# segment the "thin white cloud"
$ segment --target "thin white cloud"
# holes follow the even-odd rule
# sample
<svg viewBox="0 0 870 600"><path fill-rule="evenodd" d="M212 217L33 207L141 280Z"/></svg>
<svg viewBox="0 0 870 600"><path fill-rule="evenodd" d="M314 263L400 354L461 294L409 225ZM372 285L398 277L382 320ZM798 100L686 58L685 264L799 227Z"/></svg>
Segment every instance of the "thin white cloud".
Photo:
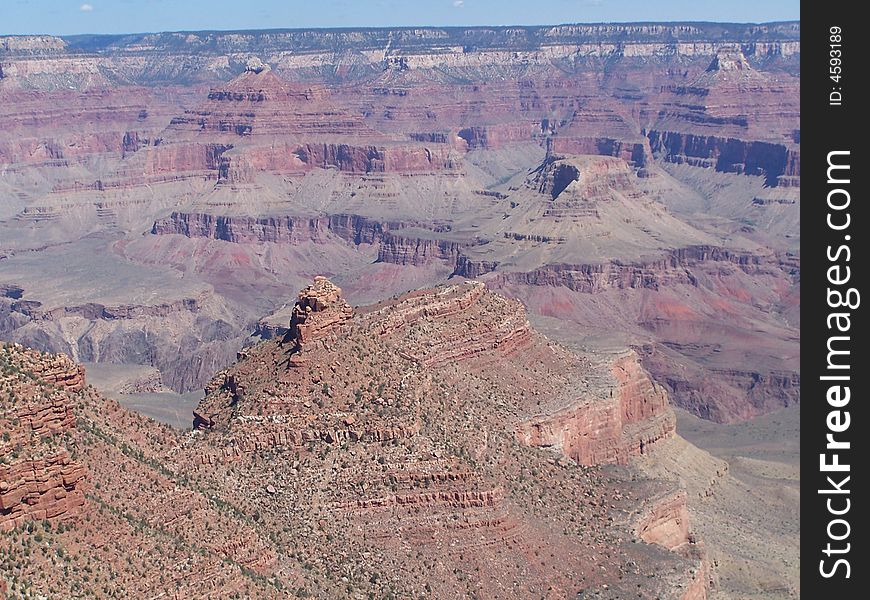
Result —
<svg viewBox="0 0 870 600"><path fill-rule="evenodd" d="M80 6L79 10L82 12L92 12L94 9L93 5L88 3L85 3Z"/></svg>
<svg viewBox="0 0 870 600"><path fill-rule="evenodd" d="M453 6L457 8L462 8L464 5L464 0L454 0L453 2Z"/></svg>

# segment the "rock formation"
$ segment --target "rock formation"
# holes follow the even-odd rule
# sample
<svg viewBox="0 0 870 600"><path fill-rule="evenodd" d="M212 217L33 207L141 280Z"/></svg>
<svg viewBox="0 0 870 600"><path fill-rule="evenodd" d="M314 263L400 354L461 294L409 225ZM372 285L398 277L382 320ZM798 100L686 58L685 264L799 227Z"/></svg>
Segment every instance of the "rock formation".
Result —
<svg viewBox="0 0 870 600"><path fill-rule="evenodd" d="M669 436L674 424L665 393L643 372L635 355L628 353L590 360L556 345L531 329L521 305L472 282L413 292L353 311L330 280L321 276L299 293L285 339L264 341L241 352L238 363L216 376L196 412L197 431L177 432L129 412L84 385L83 370L68 359L9 345L2 348L4 408L0 420L12 424L0 477L5 556L18 557L32 531L65 553L79 547L72 570L38 556L15 561L13 589L56 590L103 588L136 595L168 585L163 572L171 560L180 575L170 581L182 593L238 594L278 598L316 588L338 596L350 586L367 593L466 595L468 582L480 582L483 597L533 597L547 590L634 593L638 586L659 598L704 599L711 575L703 549L690 532L684 493L658 480L613 479L593 467L656 453L658 436ZM553 441L521 436L564 398L575 398L575 413L598 411L613 423L574 419L569 435L563 447L585 448L584 452L555 452ZM106 563L109 572L83 577L78 564L89 559ZM122 561L110 558L116 544L143 549ZM354 535L355 545L330 546L340 533ZM173 539L171 553L157 550L164 539ZM541 568L528 571L530 554ZM401 549L414 543L416 555Z"/></svg>
<svg viewBox="0 0 870 600"><path fill-rule="evenodd" d="M336 286L325 277L319 276L314 278L314 284L301 291L293 311L289 331L289 339L293 341L300 350L306 345L327 334L338 330L342 324L352 317L353 309L341 296L341 289Z"/></svg>
<svg viewBox="0 0 870 600"><path fill-rule="evenodd" d="M276 598L277 590L259 577L268 574L287 581L276 566L276 555L245 520L233 515L227 502L208 497L173 465L168 454L178 455L180 438L168 428L129 412L84 385L84 370L65 356L47 354L6 343L0 349L0 479L0 531L4 532L0 552L4 565L2 581L7 593L71 596L87 589L98 595L143 596L171 586L180 594L251 595Z"/></svg>
<svg viewBox="0 0 870 600"><path fill-rule="evenodd" d="M611 369L614 382L604 397L581 397L570 401L569 405L550 414L538 416L517 425L517 437L525 444L555 449L580 464L593 465L608 462L626 463L630 458L652 450L655 443L674 435L675 419L668 405L667 394L649 378L640 366L636 356L628 355L614 359Z"/></svg>
<svg viewBox="0 0 870 600"><path fill-rule="evenodd" d="M71 458L68 450L59 442L75 428L75 418L67 393L81 391L84 382L83 369L62 356L49 356L14 345L4 345L0 351L0 387L3 391L1 420L3 437L0 447L0 530L8 531L28 521L46 521L56 523L70 519L81 513L85 502L83 490L86 468Z"/></svg>
<svg viewBox="0 0 870 600"><path fill-rule="evenodd" d="M472 550L482 554L477 578L492 595L505 589L494 573L509 573L531 589L554 584L571 591L589 585L565 578L564 572L582 579L576 559L563 554L569 547L583 554L571 539L556 541L528 514L524 466L544 461L548 469L569 469L565 476L554 474L552 484L572 487L569 465L627 464L630 456L654 453L657 441L673 435L674 421L664 390L649 379L634 354L623 354L595 363L556 346L531 329L520 304L487 291L481 283L469 282L428 290L419 290L351 312L334 285L320 276L299 294L286 338L268 340L243 351L237 364L216 376L197 410L195 424L209 442L198 462L205 470L226 465L246 473L259 472L261 456L272 457L267 499L291 506L318 504L345 530L357 532L365 548L377 548L395 562L396 538L415 543L424 557L444 556L442 543L451 540L450 560L466 560ZM690 550L687 516L650 496L651 516L630 517L631 534L675 552L668 557L685 560L682 585L693 586L701 558ZM553 575L518 572L514 552L522 553L546 543L562 563ZM326 480L309 462L316 457L335 456L332 480ZM434 593L445 596L458 583L452 576L437 582L425 576ZM575 405L545 418L538 414L569 397ZM401 560L389 569L413 568ZM563 436L559 441L546 437L544 430ZM700 576L702 594L708 581Z"/></svg>

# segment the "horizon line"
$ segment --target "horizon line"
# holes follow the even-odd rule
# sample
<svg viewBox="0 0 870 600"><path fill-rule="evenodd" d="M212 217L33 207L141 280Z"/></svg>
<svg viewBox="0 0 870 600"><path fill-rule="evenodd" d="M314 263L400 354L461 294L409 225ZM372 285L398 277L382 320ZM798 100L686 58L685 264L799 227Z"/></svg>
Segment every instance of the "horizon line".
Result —
<svg viewBox="0 0 870 600"><path fill-rule="evenodd" d="M38 33L8 34L0 33L0 37L12 38L39 37L69 38L78 37L117 37L181 33L186 34L209 33L294 32L327 31L367 31L423 29L473 29L480 28L499 29L610 25L719 25L742 26L764 26L788 24L800 24L800 19L791 19L759 22L709 21L692 20L688 21L610 21L496 25L424 25L366 26L263 28L231 29L189 29L111 33L89 33L57 34L44 32Z"/></svg>

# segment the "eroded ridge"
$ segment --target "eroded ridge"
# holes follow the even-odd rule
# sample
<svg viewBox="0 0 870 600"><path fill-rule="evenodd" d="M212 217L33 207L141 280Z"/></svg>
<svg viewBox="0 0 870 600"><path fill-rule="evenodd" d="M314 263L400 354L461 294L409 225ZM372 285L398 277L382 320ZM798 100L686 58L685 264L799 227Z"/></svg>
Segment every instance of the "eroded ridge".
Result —
<svg viewBox="0 0 870 600"><path fill-rule="evenodd" d="M591 552L620 555L622 546L601 529L606 515L591 517L589 501L603 491L602 480L576 465L627 464L632 456L654 452L657 441L673 435L674 421L664 390L649 379L632 352L591 361L551 342L530 328L522 305L492 292L473 281L407 293L371 306L349 309L338 287L320 276L298 296L286 334L243 350L237 363L214 378L196 412L196 470L232 470L268 522L267 513L290 514L328 537L339 530L358 539L359 549L344 549L333 560L358 560L372 568L375 555L382 570L412 574L441 596L468 592L449 570L470 560L488 598L512 592L521 597L549 590L597 589L608 578L583 570ZM705 594L709 579L698 575L701 564L683 512L664 505L659 520L642 516L675 489L653 483L625 502L624 527L611 532L662 546L664 553L653 560L678 561L673 576L651 584L662 597L684 598L684 587L698 585ZM533 555L541 566L530 573L523 565ZM419 552L416 559L401 551L410 543ZM430 573L431 560L447 566ZM323 556L306 543L310 556ZM568 407L555 408L568 397Z"/></svg>

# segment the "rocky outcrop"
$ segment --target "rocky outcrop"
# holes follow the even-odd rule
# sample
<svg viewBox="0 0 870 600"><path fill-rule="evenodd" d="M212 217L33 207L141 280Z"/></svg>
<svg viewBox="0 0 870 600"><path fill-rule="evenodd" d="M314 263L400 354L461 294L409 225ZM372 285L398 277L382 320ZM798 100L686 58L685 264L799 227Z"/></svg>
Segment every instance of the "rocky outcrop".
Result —
<svg viewBox="0 0 870 600"><path fill-rule="evenodd" d="M462 287L454 286L437 290L421 291L408 295L399 301L387 303L385 307L379 307L373 311L366 313L364 317L381 336L400 330L410 324L423 319L438 317L448 317L460 314L478 302L485 292L485 286L479 283L470 282Z"/></svg>
<svg viewBox="0 0 870 600"><path fill-rule="evenodd" d="M636 519L635 532L645 542L662 546L675 552L685 545L690 543L689 517L685 492L681 491L657 500L649 505Z"/></svg>
<svg viewBox="0 0 870 600"><path fill-rule="evenodd" d="M453 274L471 279L476 279L488 273L495 271L499 265L498 261L472 259L464 255L460 255L456 263L455 269Z"/></svg>
<svg viewBox="0 0 870 600"><path fill-rule="evenodd" d="M87 469L71 458L68 449L59 441L75 427L75 419L67 392L79 392L84 384L84 370L64 356L50 356L12 344L4 344L0 351L0 386L5 391L0 403L0 428L4 431L0 443L0 530L8 531L27 521L46 521L53 523L72 518L81 512L85 502L82 485Z"/></svg>
<svg viewBox="0 0 870 600"><path fill-rule="evenodd" d="M24 370L33 374L36 378L73 392L82 390L85 385L85 367L74 362L67 356L63 354L52 355L25 348L17 343L10 346L16 355L16 359ZM66 425L70 426L73 424L69 421Z"/></svg>
<svg viewBox="0 0 870 600"><path fill-rule="evenodd" d="M551 448L581 464L590 465L609 463L626 463L630 457L649 452L657 441L671 437L675 430L675 418L669 406L666 392L643 371L636 356L632 353L615 359L612 364L613 385L602 397L571 399L569 405L550 414L536 416L519 424L517 428L517 438L527 445Z"/></svg>
<svg viewBox="0 0 870 600"><path fill-rule="evenodd" d="M322 278L301 293L294 311L295 332L245 348L236 364L215 377L195 412L197 429L189 438L196 473L227 469L233 490L259 472L260 476L243 494L254 501L263 527L277 519L282 530L311 514L317 519L294 543L319 557L323 547L307 540L321 527L332 540L335 529L358 532L358 543L390 556L410 542L424 556L451 562L442 582L428 583L433 590L452 585L451 565L481 557L477 577L500 591L498 578L507 572L543 591L556 585L571 592L607 586L636 593L639 582L659 597L678 597L697 562L680 554L653 554L673 568L662 578L620 569L618 582L608 576L587 581L571 571L594 556L605 557L615 535L645 568L649 550L627 543L639 537L632 515L657 499L640 487L632 488L643 500L617 493L605 500L599 496L603 479L597 470L578 469L567 460L517 445L516 414L527 414L558 396L575 394L582 380L597 381L578 409L601 420L575 423L574 435L596 441L579 460L584 464L625 463L630 456L647 452L674 429L664 390L651 382L630 353L595 365L531 331L521 305L491 292L477 281L406 293L356 310L353 318L336 325L333 319L343 305L338 289ZM286 342L321 315L327 332L313 340L302 330L303 351ZM669 531L662 508L660 525L650 517L642 540ZM528 575L529 553L546 567ZM461 597L464 593L453 588L438 597ZM594 549L575 542L575 535L588 540ZM655 495L671 487L655 485Z"/></svg>
<svg viewBox="0 0 870 600"><path fill-rule="evenodd" d="M71 518L81 513L85 500L81 484L86 475L86 469L70 459L69 453L65 450L59 450L49 456L38 458L13 460L10 464L0 465L0 530L7 531L29 521L47 521L52 523Z"/></svg>
<svg viewBox="0 0 870 600"><path fill-rule="evenodd" d="M488 294L483 283L467 282L463 284L427 291L420 291L363 316L363 323L379 335L385 336L420 327L426 330L426 339L417 340L415 336L402 344L401 356L428 367L453 364L483 354L494 352L500 355L508 355L521 349L530 342L531 330L521 303ZM464 320L466 326L455 326L451 323L456 319Z"/></svg>
<svg viewBox="0 0 870 600"><path fill-rule="evenodd" d="M580 169L570 163L554 164L551 168L542 167L542 173L547 173L539 179L538 191L547 194L554 200L572 183L579 180L581 176Z"/></svg>
<svg viewBox="0 0 870 600"><path fill-rule="evenodd" d="M313 341L324 336L338 331L353 315L353 309L341 296L341 289L336 286L325 277L319 276L314 278L314 284L307 287L299 293L298 299L293 311L288 334L288 339L292 340L300 350Z"/></svg>
<svg viewBox="0 0 870 600"><path fill-rule="evenodd" d="M567 196L574 196L581 199L584 204L611 199L612 190L618 190L629 197L639 197L640 194L633 182L634 174L625 161L606 158L580 161L572 160L556 154L549 154L543 163L535 172L532 180L538 191L549 196L553 202L545 216L563 213L568 206L562 205L571 201ZM559 197L570 186L573 193Z"/></svg>
<svg viewBox="0 0 870 600"><path fill-rule="evenodd" d="M438 491L396 495L376 498L366 498L341 507L347 509L379 509L393 506L404 507L413 507L418 506L430 509L435 506L444 506L460 510L475 508L493 508L501 502L503 496L502 489L480 491L462 490Z"/></svg>
<svg viewBox="0 0 870 600"><path fill-rule="evenodd" d="M704 546L691 531L686 492L681 490L652 499L639 512L635 517L635 534L644 542L662 546L693 561L696 565L684 573L683 593L678 597L682 600L706 600L709 590L714 586L715 580L710 560Z"/></svg>
<svg viewBox="0 0 870 600"><path fill-rule="evenodd" d="M65 87L50 93L3 89L4 104L0 111L0 125L5 134L0 141L0 164L15 165L19 167L85 167L94 155L107 155L115 156L132 153L133 149L151 139L165 126L164 112L173 101L172 97L144 88L129 88L123 89L101 88L86 93L74 92Z"/></svg>
<svg viewBox="0 0 870 600"><path fill-rule="evenodd" d="M219 452L205 452L199 456L198 461L203 464L214 464L220 462L233 462L255 453L277 449L284 450L309 447L314 444L322 444L336 446L355 443L371 444L376 443L392 443L414 437L419 431L420 425L416 423L404 426L388 427L351 427L324 429L300 429L282 424L276 424L267 419L249 415L237 419L234 428L236 444ZM198 407L194 412L194 428L207 429L214 427L216 423L203 408Z"/></svg>

